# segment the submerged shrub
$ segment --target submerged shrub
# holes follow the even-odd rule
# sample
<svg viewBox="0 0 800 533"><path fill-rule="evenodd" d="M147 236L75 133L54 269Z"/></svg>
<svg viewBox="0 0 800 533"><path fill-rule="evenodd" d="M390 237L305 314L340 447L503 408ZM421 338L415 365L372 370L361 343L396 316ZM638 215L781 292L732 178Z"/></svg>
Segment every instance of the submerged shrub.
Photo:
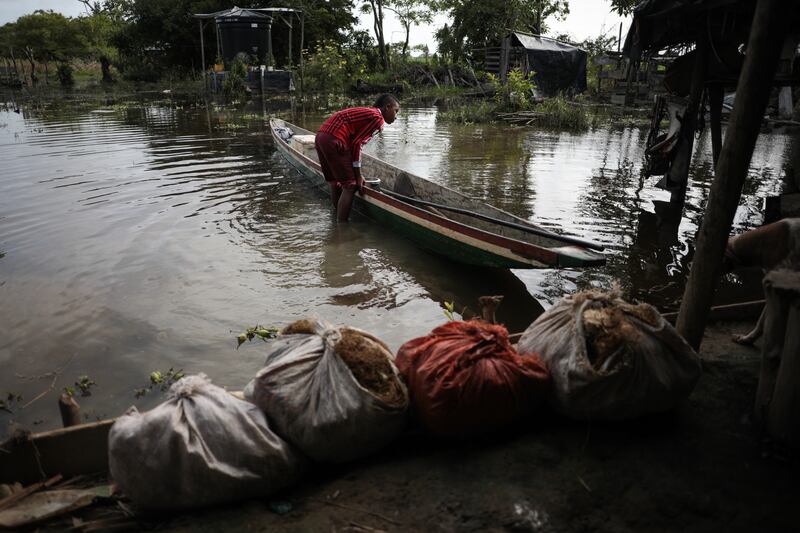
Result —
<svg viewBox="0 0 800 533"><path fill-rule="evenodd" d="M535 111L542 114L537 119L537 123L545 126L580 130L589 128L589 119L587 111L581 106L575 105L569 101L562 95L560 95L547 99L535 107Z"/></svg>

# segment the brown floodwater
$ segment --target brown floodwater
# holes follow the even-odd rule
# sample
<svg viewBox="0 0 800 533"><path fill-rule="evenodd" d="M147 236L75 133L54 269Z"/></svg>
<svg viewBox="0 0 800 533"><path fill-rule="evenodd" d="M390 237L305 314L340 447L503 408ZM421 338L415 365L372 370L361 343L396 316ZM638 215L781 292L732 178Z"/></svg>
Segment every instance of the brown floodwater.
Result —
<svg viewBox="0 0 800 533"><path fill-rule="evenodd" d="M699 136L685 209L669 205L669 195L640 174L646 129L613 124L581 133L490 125L455 125L439 119L437 107L406 105L397 121L366 149L390 162L486 201L554 230L599 241L607 245L608 265L586 270L494 270L466 267L425 251L358 215L347 225L336 225L328 198L311 188L275 151L267 130L267 116L276 115L314 130L324 118L324 111L305 112L256 103L241 110L187 106L164 101L110 105L58 102L0 109L0 364L0 393L8 409L0 411L0 435L15 421L36 430L58 427L57 392L85 375L96 382L89 397L77 397L87 420L117 415L133 404L145 409L164 399L158 388L137 399L133 391L148 385L151 371L206 372L214 382L238 390L260 368L262 348L257 341L236 349L235 335L252 325L280 326L300 317L313 316L369 330L394 348L445 321L442 302L454 302L457 311L475 312L479 295L503 294L507 297L498 314L511 331L521 331L548 305L576 288L619 286L630 296L672 310L681 294L712 175L708 134ZM762 198L782 192L799 150L796 137L775 131L761 135L735 223L737 231L762 223ZM720 287L719 301L742 300L758 293L757 277L727 276Z"/></svg>

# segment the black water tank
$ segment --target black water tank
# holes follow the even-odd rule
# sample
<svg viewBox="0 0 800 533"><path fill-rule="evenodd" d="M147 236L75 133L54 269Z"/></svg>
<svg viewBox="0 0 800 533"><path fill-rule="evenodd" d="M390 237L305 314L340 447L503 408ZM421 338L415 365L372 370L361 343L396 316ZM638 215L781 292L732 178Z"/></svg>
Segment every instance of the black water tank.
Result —
<svg viewBox="0 0 800 533"><path fill-rule="evenodd" d="M255 55L261 64L265 64L268 47L268 25L270 21L270 17L259 17L241 15L217 17L216 21L219 28L222 44L223 57L226 63L232 60L241 51L249 56Z"/></svg>

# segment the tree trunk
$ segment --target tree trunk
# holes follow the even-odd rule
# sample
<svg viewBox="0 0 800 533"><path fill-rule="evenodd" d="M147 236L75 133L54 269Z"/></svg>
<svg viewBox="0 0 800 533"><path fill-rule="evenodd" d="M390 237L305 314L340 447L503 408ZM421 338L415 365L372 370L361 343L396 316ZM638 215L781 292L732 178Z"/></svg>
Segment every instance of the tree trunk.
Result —
<svg viewBox="0 0 800 533"><path fill-rule="evenodd" d="M390 67L388 53L384 37L383 20L383 13L382 0L369 0L372 8L374 22L373 26L376 37L378 41L379 50L383 61L384 70L388 71Z"/></svg>
<svg viewBox="0 0 800 533"><path fill-rule="evenodd" d="M22 81L19 75L19 71L13 49L13 47L10 47L9 50L14 69L14 71L18 81Z"/></svg>
<svg viewBox="0 0 800 533"><path fill-rule="evenodd" d="M31 80L31 86L35 86L37 82L37 77L35 71L35 63L33 54L31 48L25 48L24 51L30 64L31 68L30 76Z"/></svg>
<svg viewBox="0 0 800 533"><path fill-rule="evenodd" d="M105 56L100 56L100 60L102 75L102 81L107 83L114 82L110 72L110 63L109 59Z"/></svg>
<svg viewBox="0 0 800 533"><path fill-rule="evenodd" d="M744 63L737 85L736 98L708 199L706 212L701 225L694 258L683 297L676 328L692 347L699 350L718 277L721 270L723 254L744 183L767 103L787 28L787 18L782 0L759 0L754 15Z"/></svg>
<svg viewBox="0 0 800 533"><path fill-rule="evenodd" d="M402 52L403 59L407 57L407 52L409 43L410 35L410 23L405 23L406 36L403 47Z"/></svg>
<svg viewBox="0 0 800 533"><path fill-rule="evenodd" d="M49 85L49 79L48 62L46 61L44 62L45 76L45 85Z"/></svg>

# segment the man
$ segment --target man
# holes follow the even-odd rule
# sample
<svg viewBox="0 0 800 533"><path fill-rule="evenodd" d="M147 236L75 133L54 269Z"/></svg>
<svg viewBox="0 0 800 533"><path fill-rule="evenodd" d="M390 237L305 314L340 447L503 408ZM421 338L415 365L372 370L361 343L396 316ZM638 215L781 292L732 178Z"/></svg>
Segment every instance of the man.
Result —
<svg viewBox="0 0 800 533"><path fill-rule="evenodd" d="M375 102L372 107L359 107L344 109L333 114L320 128L316 135L315 145L324 176L331 189L331 199L337 211L337 220L344 223L348 220L354 197L356 191L362 189L364 182L361 172L361 147L370 140L374 134L382 130L384 123L393 124L400 108L398 100L393 95L383 94Z"/></svg>

